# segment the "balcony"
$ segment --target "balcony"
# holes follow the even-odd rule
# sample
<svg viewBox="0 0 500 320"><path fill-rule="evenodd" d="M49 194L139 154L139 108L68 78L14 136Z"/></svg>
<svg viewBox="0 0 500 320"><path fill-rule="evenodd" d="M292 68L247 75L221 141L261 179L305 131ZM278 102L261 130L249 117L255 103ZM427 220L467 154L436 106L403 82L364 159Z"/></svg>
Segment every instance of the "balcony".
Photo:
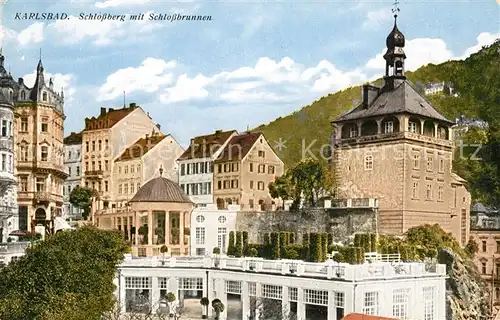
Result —
<svg viewBox="0 0 500 320"><path fill-rule="evenodd" d="M85 170L85 174L84 172L86 178L99 178L99 179L103 177L103 170L90 170L86 171Z"/></svg>
<svg viewBox="0 0 500 320"><path fill-rule="evenodd" d="M46 202L50 202L51 198L49 193L47 192L36 191L34 195L34 200L37 202L41 203Z"/></svg>
<svg viewBox="0 0 500 320"><path fill-rule="evenodd" d="M43 161L39 162L37 162L34 167L37 172L50 173L52 173L64 179L68 176L65 166L49 162Z"/></svg>
<svg viewBox="0 0 500 320"><path fill-rule="evenodd" d="M411 140L425 143L449 147L451 148L453 146L453 142L449 140L441 139L430 136L409 132L391 132L393 133L388 133L372 135L353 137L335 140L335 146L338 147L353 146L351 145L364 144L374 142L380 142L403 139Z"/></svg>

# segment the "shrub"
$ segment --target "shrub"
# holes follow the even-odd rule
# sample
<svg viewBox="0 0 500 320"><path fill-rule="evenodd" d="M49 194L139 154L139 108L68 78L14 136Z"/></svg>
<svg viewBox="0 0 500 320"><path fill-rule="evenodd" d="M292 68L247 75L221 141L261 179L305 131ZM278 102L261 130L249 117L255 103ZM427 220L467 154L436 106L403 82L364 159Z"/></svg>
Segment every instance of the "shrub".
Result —
<svg viewBox="0 0 500 320"><path fill-rule="evenodd" d="M327 256L328 252L328 235L327 233L323 233L322 238L322 260L325 261L326 261Z"/></svg>
<svg viewBox="0 0 500 320"><path fill-rule="evenodd" d="M302 258L304 261L308 261L310 257L310 234L306 233L305 232L302 236L302 249L303 247L302 254Z"/></svg>
<svg viewBox="0 0 500 320"><path fill-rule="evenodd" d="M212 253L215 254L220 254L220 248L218 247L214 247Z"/></svg>
<svg viewBox="0 0 500 320"><path fill-rule="evenodd" d="M235 244L235 235L234 231L231 231L229 234L228 246L227 253L228 256L235 256L236 251Z"/></svg>
<svg viewBox="0 0 500 320"><path fill-rule="evenodd" d="M243 255L246 256L248 255L248 249L249 251L248 242L248 233L247 231L243 231L242 234L243 240Z"/></svg>
<svg viewBox="0 0 500 320"><path fill-rule="evenodd" d="M257 257L259 254L258 250L254 247L250 248L248 250L248 256L251 257Z"/></svg>
<svg viewBox="0 0 500 320"><path fill-rule="evenodd" d="M333 243L333 234L329 233L328 234L327 236L328 240L328 246L331 246Z"/></svg>
<svg viewBox="0 0 500 320"><path fill-rule="evenodd" d="M377 237L375 233L371 233L370 236L370 242L371 246L370 251L373 252L377 252Z"/></svg>
<svg viewBox="0 0 500 320"><path fill-rule="evenodd" d="M285 258L288 259L297 260L301 258L301 253L303 249L304 248L300 245L290 245L285 248Z"/></svg>
<svg viewBox="0 0 500 320"><path fill-rule="evenodd" d="M242 257L243 255L243 248L242 237L242 233L239 231L237 231L236 234L235 247L234 256L238 257Z"/></svg>
<svg viewBox="0 0 500 320"><path fill-rule="evenodd" d="M279 259L280 257L280 244L279 233L275 232L272 232L270 237L271 239L271 258L274 259Z"/></svg>

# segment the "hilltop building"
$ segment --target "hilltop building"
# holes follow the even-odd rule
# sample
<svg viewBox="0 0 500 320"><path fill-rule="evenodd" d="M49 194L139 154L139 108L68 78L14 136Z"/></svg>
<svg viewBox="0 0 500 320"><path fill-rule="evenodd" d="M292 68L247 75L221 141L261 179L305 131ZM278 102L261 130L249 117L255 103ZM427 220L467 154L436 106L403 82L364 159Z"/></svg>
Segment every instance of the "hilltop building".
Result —
<svg viewBox="0 0 500 320"><path fill-rule="evenodd" d="M32 88L28 87L20 77L18 82L13 82L13 97L15 104L15 122L14 126L18 158L16 165L18 181L19 229L24 230L34 230L35 226L40 225L52 230L53 226L53 218L62 216L63 202L63 187L64 181L68 176L64 165L63 128L63 123L65 119L64 108L64 92L57 93L54 89L52 78L46 84L43 65L40 58L37 66L35 82Z"/></svg>
<svg viewBox="0 0 500 320"><path fill-rule="evenodd" d="M237 135L236 130L226 131L218 130L211 134L192 138L189 146L185 152L177 159L180 168L179 173L179 183L181 187L193 201L197 207L202 207L207 205L213 203L214 182L213 169L213 162L220 154L225 147L229 142L231 138Z"/></svg>
<svg viewBox="0 0 500 320"><path fill-rule="evenodd" d="M64 200L63 215L63 219L77 220L82 219L82 212L83 210L73 206L69 201L70 195L73 189L81 185L82 174L81 165L81 158L82 136L81 132L77 133L73 132L70 135L64 138L64 162L68 175L68 176L63 185L63 196Z"/></svg>
<svg viewBox="0 0 500 320"><path fill-rule="evenodd" d="M459 93L456 93L454 84L449 82L432 82L434 83L430 83L425 86L424 91L425 95L433 95L441 93L444 94L457 97Z"/></svg>
<svg viewBox="0 0 500 320"><path fill-rule="evenodd" d="M178 166L176 160L184 151L180 144L170 135L166 135L160 132L154 131L137 140L133 145L128 148L115 160L113 176L113 185L116 203L118 207L124 207L146 181L159 176L159 172L160 166L164 171L163 176L168 179L177 182L178 180Z"/></svg>
<svg viewBox="0 0 500 320"><path fill-rule="evenodd" d="M439 113L426 98L419 94L405 76L405 36L398 30L395 16L394 26L386 41L387 51L384 56L386 67L384 78L384 84L381 88L371 85L363 85L361 104L333 121L335 129L335 138L333 144L333 166L339 186L339 196L347 198L379 198L379 225L381 233L394 234L401 234L410 228L427 223L431 224L438 223L446 232L451 232L461 244L465 245L469 238L470 195L466 188L465 181L452 172L453 132L451 127L454 123Z"/></svg>
<svg viewBox="0 0 500 320"><path fill-rule="evenodd" d="M117 207L116 194L114 190L112 173L114 172L114 160L127 148L132 145L139 139L147 134L158 132L160 130L145 111L134 103L131 103L128 107L124 107L120 109L107 108L101 108L99 116L85 119L85 128L82 133L82 185L96 191L98 195L95 209L112 208Z"/></svg>
<svg viewBox="0 0 500 320"><path fill-rule="evenodd" d="M15 178L14 133L13 125L14 119L14 89L12 77L6 70L4 66L4 56L0 53L0 150L1 163L0 170L0 242L6 241L10 232L18 229L18 223L17 192L17 188Z"/></svg>
<svg viewBox="0 0 500 320"><path fill-rule="evenodd" d="M275 209L276 205L275 201L269 193L268 185L275 180L275 178L282 175L284 170L284 164L269 144L264 136L261 132L247 132L242 134L233 136L220 154L214 162L214 191L213 198L219 209L224 209L233 204L240 205L242 210L247 211L263 211Z"/></svg>
<svg viewBox="0 0 500 320"><path fill-rule="evenodd" d="M176 256L189 254L191 212L194 206L191 200L184 192L179 185L163 176L163 169L159 168L159 176L150 180L142 186L127 204L127 206L119 208L108 208L97 210L93 207L95 225L103 229L116 229L122 231L126 239L132 242L132 255L137 256L147 256L160 255L160 249L162 245L166 245L171 255Z"/></svg>

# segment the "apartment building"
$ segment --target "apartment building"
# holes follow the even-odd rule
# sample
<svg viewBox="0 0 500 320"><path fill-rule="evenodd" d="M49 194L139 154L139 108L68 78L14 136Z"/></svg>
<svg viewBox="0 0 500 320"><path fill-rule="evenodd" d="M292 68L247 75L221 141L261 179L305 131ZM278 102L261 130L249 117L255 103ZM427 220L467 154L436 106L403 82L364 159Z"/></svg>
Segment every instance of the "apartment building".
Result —
<svg viewBox="0 0 500 320"><path fill-rule="evenodd" d="M82 218L82 210L72 205L69 200L70 199L70 195L73 189L81 185L82 173L81 160L82 132L77 133L73 131L70 135L64 138L64 162L68 175L68 176L63 185L63 196L64 200L63 215L64 219L76 220Z"/></svg>
<svg viewBox="0 0 500 320"><path fill-rule="evenodd" d="M225 209L228 205L235 204L240 205L242 210L272 210L276 203L269 193L268 184L284 173L284 163L273 150L264 136L261 132L249 132L233 136L222 152L214 162L214 201L219 209Z"/></svg>
<svg viewBox="0 0 500 320"><path fill-rule="evenodd" d="M158 176L160 167L162 168L164 177L175 182L178 182L178 166L176 159L185 152L184 148L170 135L166 135L160 132L153 131L137 140L134 144L125 150L115 161L113 172L113 183L115 198L118 207L123 207L131 199L144 183Z"/></svg>
<svg viewBox="0 0 500 320"><path fill-rule="evenodd" d="M85 128L82 133L82 185L90 188L96 190L99 196L96 209L99 209L116 206L112 175L113 171L114 161L123 151L134 143L140 138L152 132L157 132L160 130L145 111L133 102L128 107L124 107L120 109L107 108L101 108L99 116L85 119Z"/></svg>
<svg viewBox="0 0 500 320"><path fill-rule="evenodd" d="M46 226L50 231L53 227L53 219L62 215L63 203L62 191L64 182L68 175L64 163L64 148L63 144L64 136L63 123L65 118L64 109L64 94L55 92L52 78L46 84L43 64L41 60L37 64L35 83L30 89L21 77L14 85L15 115L15 123L14 127L16 140L17 154L18 199L19 215L19 230L33 230L36 225Z"/></svg>
<svg viewBox="0 0 500 320"><path fill-rule="evenodd" d="M332 164L336 174L339 196L346 198L379 198L380 229L383 233L400 234L413 227L427 223L438 223L446 232L451 232L461 244L465 245L469 238L470 195L466 188L466 182L461 178L452 172L453 138L452 122L439 113L426 98L419 94L405 76L404 67L406 56L403 49L405 42L404 35L400 32L396 24L387 38L386 69L384 84L381 88L370 85L362 86L362 102L358 106L332 122L335 129Z"/></svg>
<svg viewBox="0 0 500 320"><path fill-rule="evenodd" d="M6 70L4 66L4 56L0 53L0 146L0 156L1 160L0 173L0 242L5 241L10 233L18 228L17 187L15 179L14 135L13 128L14 114L13 83L12 78Z"/></svg>
<svg viewBox="0 0 500 320"><path fill-rule="evenodd" d="M202 207L207 205L213 203L213 193L214 189L212 172L213 168L213 162L219 155L232 137L237 135L236 130L226 131L218 130L211 134L192 138L189 146L185 152L178 159L179 169L179 183L181 187L190 197L197 207Z"/></svg>

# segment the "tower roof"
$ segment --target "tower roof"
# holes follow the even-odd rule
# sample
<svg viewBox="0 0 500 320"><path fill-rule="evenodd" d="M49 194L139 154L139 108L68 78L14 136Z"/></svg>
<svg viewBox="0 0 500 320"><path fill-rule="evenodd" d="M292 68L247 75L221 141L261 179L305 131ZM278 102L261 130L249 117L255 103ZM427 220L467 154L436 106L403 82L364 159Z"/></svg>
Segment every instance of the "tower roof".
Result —
<svg viewBox="0 0 500 320"><path fill-rule="evenodd" d="M393 49L396 47L404 47L405 45L405 37L403 33L398 29L397 24L397 15L394 15L394 25L392 30L386 39L386 45L388 49Z"/></svg>
<svg viewBox="0 0 500 320"><path fill-rule="evenodd" d="M160 202L183 203L192 203L192 202L188 195L186 195L180 186L174 182L166 178L162 177L163 170L161 167L160 172L160 177L155 178L149 181L143 186L141 187L130 201L131 202Z"/></svg>

